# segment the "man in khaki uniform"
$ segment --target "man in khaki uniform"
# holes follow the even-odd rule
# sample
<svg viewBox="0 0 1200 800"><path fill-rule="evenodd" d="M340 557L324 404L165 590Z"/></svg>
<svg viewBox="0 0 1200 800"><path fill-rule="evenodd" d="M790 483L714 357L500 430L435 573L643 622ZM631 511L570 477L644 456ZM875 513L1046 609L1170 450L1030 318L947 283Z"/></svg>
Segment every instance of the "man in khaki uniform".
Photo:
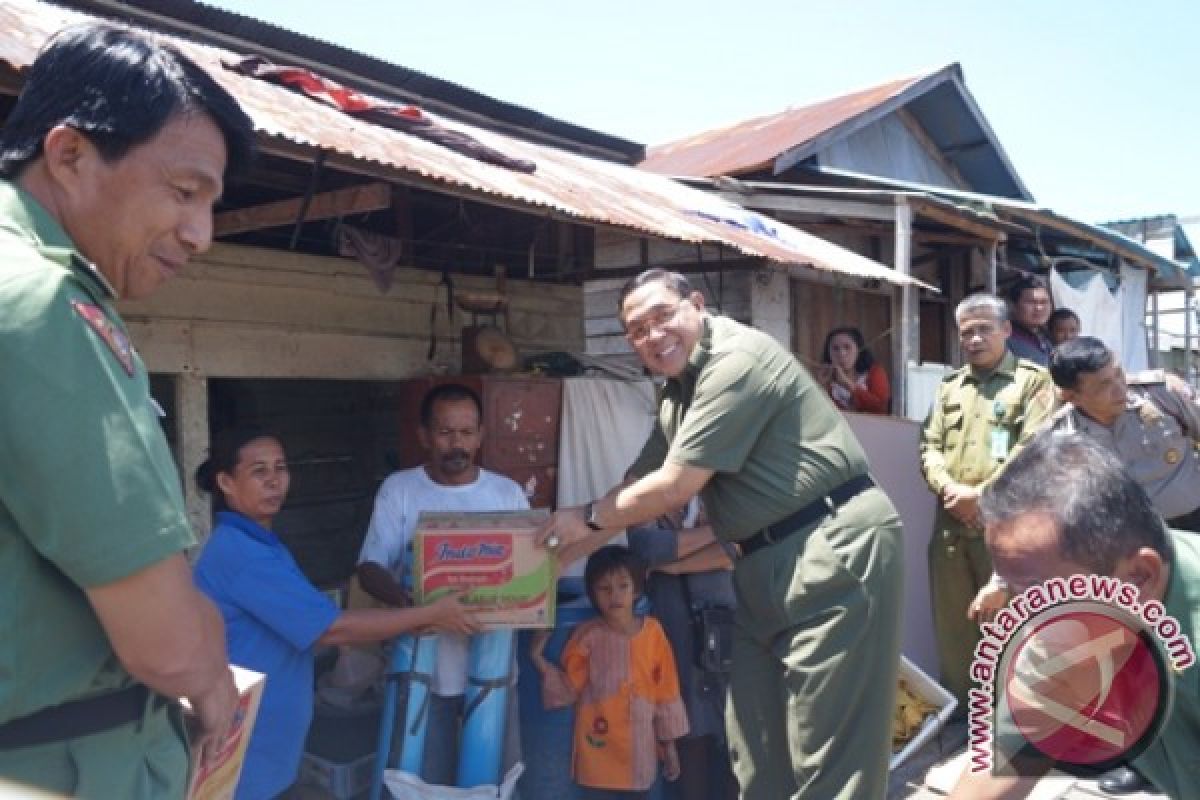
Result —
<svg viewBox="0 0 1200 800"><path fill-rule="evenodd" d="M0 450L0 581L6 597L0 605L0 780L32 785L63 795L130 800L184 797L190 765L176 698L187 697L197 714L199 747L215 749L229 730L238 698L226 660L223 624L215 607L195 589L184 549L193 543L177 474L150 397L147 373L114 306L117 298L144 298L211 241L213 204L220 195L226 166L252 146L251 122L209 76L183 56L123 27L92 25L69 29L54 37L27 73L24 89L0 134Z"/></svg>
<svg viewBox="0 0 1200 800"><path fill-rule="evenodd" d="M970 660L980 635L977 625L967 618L968 607L993 573L979 521L978 502L984 486L998 474L1011 455L1039 429L1053 409L1054 395L1049 373L1032 362L1017 357L1005 346L1011 329L1004 302L989 294L974 294L961 301L955 313L966 365L943 379L921 435L920 452L923 476L941 502L928 552L932 604L943 684L958 698L960 711L965 714Z"/></svg>
<svg viewBox="0 0 1200 800"><path fill-rule="evenodd" d="M652 269L631 281L621 293L620 316L627 338L647 368L665 377L656 429L630 471L631 481L584 507L559 510L540 535L548 545L557 542L564 565L589 553L627 526L643 523L683 506L693 494L701 494L717 539L739 546L733 581L738 603L726 724L734 769L744 797L751 800L880 798L886 790L899 640L903 562L900 521L888 497L872 483L862 448L820 385L772 337L727 318L706 313L702 294L692 291L683 275Z"/></svg>

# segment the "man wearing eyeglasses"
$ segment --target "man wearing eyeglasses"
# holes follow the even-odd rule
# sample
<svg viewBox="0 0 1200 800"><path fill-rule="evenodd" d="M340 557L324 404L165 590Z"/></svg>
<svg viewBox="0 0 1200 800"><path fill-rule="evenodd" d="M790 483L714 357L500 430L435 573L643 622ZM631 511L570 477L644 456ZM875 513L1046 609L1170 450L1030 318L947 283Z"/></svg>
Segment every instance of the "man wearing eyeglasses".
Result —
<svg viewBox="0 0 1200 800"><path fill-rule="evenodd" d="M968 618L968 610L980 588L988 583L993 569L982 535L978 502L982 491L1049 416L1055 403L1050 373L1033 362L1016 356L1006 345L1012 329L1004 302L991 294L974 294L961 301L955 313L965 365L944 379L922 430L920 449L923 476L940 503L928 551L930 587L942 682L959 700L959 712L965 714L971 659L980 635L978 625Z"/></svg>
<svg viewBox="0 0 1200 800"><path fill-rule="evenodd" d="M629 481L584 507L558 510L539 536L547 546L556 547L563 566L588 554L627 526L641 524L684 505L694 493L702 495L716 539L736 545L734 584L738 602L726 724L732 760L744 799L769 800L784 798L876 798L885 796L899 641L903 564L900 520L888 497L872 482L863 450L824 390L787 350L765 333L706 311L703 297L679 274L657 269L642 273L622 289L619 315L632 348L649 371L665 377L656 428L629 472Z"/></svg>

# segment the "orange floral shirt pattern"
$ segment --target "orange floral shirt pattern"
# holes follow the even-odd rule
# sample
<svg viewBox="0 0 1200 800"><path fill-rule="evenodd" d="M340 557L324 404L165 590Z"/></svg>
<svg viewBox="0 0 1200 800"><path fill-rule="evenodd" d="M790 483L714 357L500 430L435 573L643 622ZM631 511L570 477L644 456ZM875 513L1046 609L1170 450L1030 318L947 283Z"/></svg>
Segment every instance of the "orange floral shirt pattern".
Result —
<svg viewBox="0 0 1200 800"><path fill-rule="evenodd" d="M562 652L562 670L552 670L543 683L543 702L549 709L576 704L572 775L578 785L596 788L639 791L650 788L658 773L658 743L673 740L687 734L688 725L671 648L658 620L645 616L641 630L631 637L614 631L601 620L592 620L578 626Z"/></svg>

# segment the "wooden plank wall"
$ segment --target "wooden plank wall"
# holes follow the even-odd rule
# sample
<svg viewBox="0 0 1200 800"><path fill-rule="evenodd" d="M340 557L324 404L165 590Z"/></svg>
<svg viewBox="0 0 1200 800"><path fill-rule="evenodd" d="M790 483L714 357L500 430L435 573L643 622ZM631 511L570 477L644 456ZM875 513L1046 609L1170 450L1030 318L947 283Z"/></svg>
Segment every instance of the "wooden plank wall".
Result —
<svg viewBox="0 0 1200 800"><path fill-rule="evenodd" d="M459 332L473 317L458 310L448 316L439 273L398 268L389 293L381 294L363 266L352 260L310 256L275 250L219 245L146 301L120 303L134 342L154 377L155 396L170 412L168 434L182 474L189 517L201 539L209 531L209 498L195 490L191 475L208 451L210 430L251 420L279 429L298 468L287 511L281 517L281 533L310 577L321 585L343 579L353 566L377 484L387 472L386 450L397 442L398 408L393 381L433 373L456 374L461 362ZM582 288L510 280L509 332L522 352L584 349ZM491 279L454 276L455 288L478 291L495 289ZM436 355L428 360L431 305L438 303Z"/></svg>
<svg viewBox="0 0 1200 800"><path fill-rule="evenodd" d="M627 279L588 281L584 289L584 327L587 340L587 353L593 355L624 355L632 352L623 334L623 330L617 316L617 304L620 291ZM715 271L687 275L693 287L704 294L707 308L715 313L720 313L746 323L751 321L751 273L743 271L721 273Z"/></svg>
<svg viewBox="0 0 1200 800"><path fill-rule="evenodd" d="M660 267L670 269L672 264L695 264L699 262L718 262L721 258L737 256L715 246L686 244L651 238L640 238L621 231L602 229L595 233L595 263L597 268ZM617 301L620 289L628 278L600 279L586 282L584 288L583 311L587 353L591 355L610 356L623 363L637 364L617 318ZM751 290L749 273L726 270L723 275L715 267L711 272L688 274L693 286L704 293L709 308L748 323L751 318Z"/></svg>
<svg viewBox="0 0 1200 800"><path fill-rule="evenodd" d="M198 373L212 377L262 377L394 380L441 371L456 372L460 361L459 330L471 322L471 315L458 310L449 318L438 272L397 268L390 292L381 295L363 266L352 260L311 256L267 249L218 245L146 301L121 303L121 312L129 322L132 337L152 373ZM583 299L580 287L537 284L509 279L510 334L522 351L583 349ZM433 303L441 304L437 319L438 347L433 361L426 360ZM455 288L482 291L494 288L491 279L455 276Z"/></svg>
<svg viewBox="0 0 1200 800"><path fill-rule="evenodd" d="M873 291L841 285L794 280L792 287L792 318L800 324L793 324L793 350L810 369L819 363L825 337L832 328L844 326L854 326L860 329L877 361L891 375L891 355L894 339L891 329L891 302L889 290Z"/></svg>

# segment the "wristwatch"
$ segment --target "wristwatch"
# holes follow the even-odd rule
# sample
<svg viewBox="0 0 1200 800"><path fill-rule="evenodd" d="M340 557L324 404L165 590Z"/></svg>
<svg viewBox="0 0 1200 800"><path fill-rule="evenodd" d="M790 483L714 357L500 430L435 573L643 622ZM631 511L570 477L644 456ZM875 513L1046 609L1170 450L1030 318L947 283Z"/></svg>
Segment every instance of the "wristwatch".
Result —
<svg viewBox="0 0 1200 800"><path fill-rule="evenodd" d="M583 508L583 514L585 523L587 527L594 531L600 531L604 529L599 523L596 517L596 513L594 501L590 501Z"/></svg>

